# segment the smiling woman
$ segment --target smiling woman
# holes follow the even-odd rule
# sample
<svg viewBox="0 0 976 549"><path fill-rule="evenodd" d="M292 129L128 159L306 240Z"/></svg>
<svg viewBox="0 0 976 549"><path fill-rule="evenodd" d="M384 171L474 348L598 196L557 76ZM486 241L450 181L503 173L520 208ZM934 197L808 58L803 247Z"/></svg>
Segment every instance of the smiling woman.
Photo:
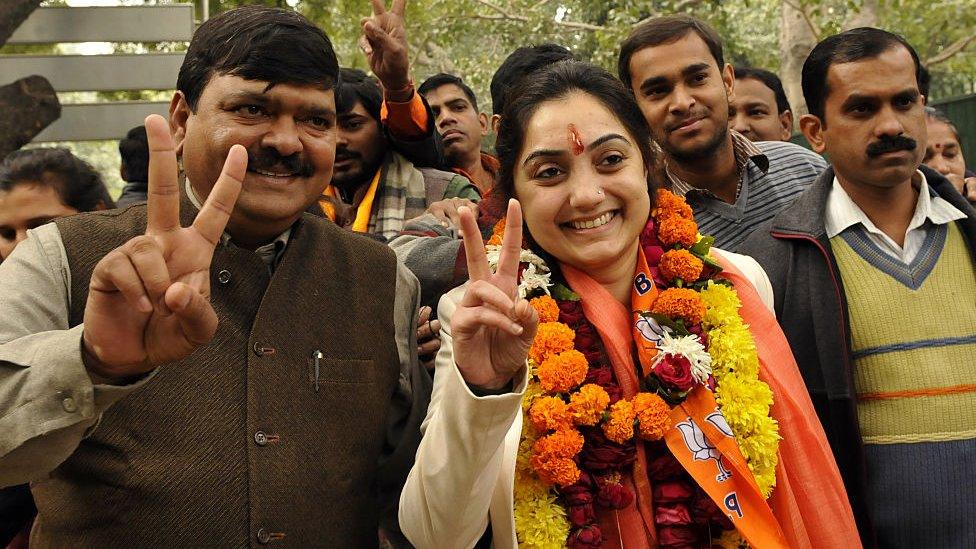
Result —
<svg viewBox="0 0 976 549"><path fill-rule="evenodd" d="M649 132L637 104L621 83L600 68L570 60L544 69L510 96L498 135L499 180L489 200L508 202L506 218L496 224L486 247L470 211L460 214L470 282L446 295L439 306L442 342L424 436L400 502L400 524L410 541L418 547L472 546L488 534L494 547L574 547L735 546L744 540L756 547L856 546L856 531L841 481L785 340L773 316L769 281L753 259L711 249L711 238L699 235L689 206L678 196L655 187ZM786 479L819 487L798 497Z"/></svg>

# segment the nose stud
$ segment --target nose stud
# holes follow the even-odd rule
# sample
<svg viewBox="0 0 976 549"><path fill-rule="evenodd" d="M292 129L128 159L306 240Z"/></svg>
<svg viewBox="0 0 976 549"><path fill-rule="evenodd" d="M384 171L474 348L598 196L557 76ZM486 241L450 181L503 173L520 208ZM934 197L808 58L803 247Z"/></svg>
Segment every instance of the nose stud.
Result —
<svg viewBox="0 0 976 549"><path fill-rule="evenodd" d="M602 196L604 193L605 192L601 189L598 189L595 193Z"/></svg>

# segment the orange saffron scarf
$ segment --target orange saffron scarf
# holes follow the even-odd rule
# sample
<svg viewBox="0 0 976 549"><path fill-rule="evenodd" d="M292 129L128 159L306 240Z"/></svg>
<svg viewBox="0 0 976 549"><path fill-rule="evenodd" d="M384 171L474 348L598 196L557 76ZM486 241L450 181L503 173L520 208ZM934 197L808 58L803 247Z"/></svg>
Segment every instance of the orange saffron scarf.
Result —
<svg viewBox="0 0 976 549"><path fill-rule="evenodd" d="M769 385L774 397L771 415L778 421L783 439L779 445L779 464L776 474L777 485L767 503L783 537L790 548L860 547L859 538L845 490L833 456L786 339L774 316L766 307L750 282L733 265L718 254L713 254L723 267L722 277L731 281L743 305L740 313L755 341L760 361L760 379ZM572 289L579 295L587 318L600 334L618 382L626 398L633 397L639 390L638 371L633 357L634 343L631 312L586 274L567 265L561 265L564 276ZM643 444L637 444L638 455L627 483L637 495L633 504L624 509L603 511L599 518L604 537L604 548L647 549L658 546L653 517L652 494Z"/></svg>

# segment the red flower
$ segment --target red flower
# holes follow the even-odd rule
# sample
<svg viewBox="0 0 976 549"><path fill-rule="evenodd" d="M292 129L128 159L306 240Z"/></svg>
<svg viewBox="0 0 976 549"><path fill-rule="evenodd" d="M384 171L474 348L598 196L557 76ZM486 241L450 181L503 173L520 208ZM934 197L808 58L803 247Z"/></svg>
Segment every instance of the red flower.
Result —
<svg viewBox="0 0 976 549"><path fill-rule="evenodd" d="M602 545L603 539L601 529L596 525L592 525L571 532L567 540L567 544L570 549L599 549Z"/></svg>
<svg viewBox="0 0 976 549"><path fill-rule="evenodd" d="M687 505L682 503L671 503L656 506L654 521L656 525L663 526L686 525L692 524L692 520L691 513Z"/></svg>
<svg viewBox="0 0 976 549"><path fill-rule="evenodd" d="M557 301L560 311L559 322L566 324L575 329L576 325L583 321L584 317L582 306L580 301Z"/></svg>
<svg viewBox="0 0 976 549"><path fill-rule="evenodd" d="M662 246L658 245L653 245L644 247L645 258L649 266L655 265L659 264L661 258L665 252L665 250Z"/></svg>
<svg viewBox="0 0 976 549"><path fill-rule="evenodd" d="M643 229L639 236L639 240L642 246L646 248L647 247L661 244L660 243L657 234L655 223L653 218L649 218Z"/></svg>
<svg viewBox="0 0 976 549"><path fill-rule="evenodd" d="M706 524L709 522L717 523L723 530L733 529L734 525L709 496L703 490L699 490L694 499L691 508L696 521L702 524Z"/></svg>
<svg viewBox="0 0 976 549"><path fill-rule="evenodd" d="M587 321L578 325L575 330L576 335L574 341L575 347L586 355L589 361L593 361L600 358L602 353L599 336Z"/></svg>
<svg viewBox="0 0 976 549"><path fill-rule="evenodd" d="M609 367L591 367L583 384L592 383L605 388L613 382L613 376Z"/></svg>
<svg viewBox="0 0 976 549"><path fill-rule="evenodd" d="M567 506L567 517L573 527L582 527L596 523L596 516L592 504L587 505Z"/></svg>
<svg viewBox="0 0 976 549"><path fill-rule="evenodd" d="M685 470L678 460L668 451L652 461L649 467L649 476L653 481L658 482L685 476Z"/></svg>
<svg viewBox="0 0 976 549"><path fill-rule="evenodd" d="M660 504L672 502L681 502L691 500L695 493L692 485L687 482L681 481L670 481L655 484L653 491L653 500Z"/></svg>
<svg viewBox="0 0 976 549"><path fill-rule="evenodd" d="M675 547L692 546L699 540L699 534L696 528L685 526L665 526L658 529L658 540L661 547Z"/></svg>
<svg viewBox="0 0 976 549"><path fill-rule="evenodd" d="M695 380L692 375L690 361L681 355L666 354L662 360L654 367L653 372L660 380L663 383L680 391L688 391L694 386Z"/></svg>
<svg viewBox="0 0 976 549"><path fill-rule="evenodd" d="M609 470L617 470L634 462L636 458L636 445L632 443L625 445L621 445L608 440L600 427L581 428L586 441L582 452L578 455L582 468L594 474L599 474Z"/></svg>
<svg viewBox="0 0 976 549"><path fill-rule="evenodd" d="M606 477L596 477L596 482L598 487L597 502L601 506L612 509L622 509L629 506L634 501L634 494L629 488L617 481L611 480Z"/></svg>
<svg viewBox="0 0 976 549"><path fill-rule="evenodd" d="M588 474L582 471L580 480L575 484L564 488L560 491L567 506L579 506L592 504L593 500L592 488L587 481Z"/></svg>

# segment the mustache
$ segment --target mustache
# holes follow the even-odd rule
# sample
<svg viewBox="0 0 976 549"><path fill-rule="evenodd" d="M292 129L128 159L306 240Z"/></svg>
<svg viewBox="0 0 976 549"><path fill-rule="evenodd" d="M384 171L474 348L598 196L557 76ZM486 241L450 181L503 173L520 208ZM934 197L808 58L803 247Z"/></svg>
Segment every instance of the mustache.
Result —
<svg viewBox="0 0 976 549"><path fill-rule="evenodd" d="M875 157L890 152L901 151L899 150L911 151L915 150L917 146L916 140L903 136L895 136L893 137L884 137L868 145L866 149L866 154L870 157Z"/></svg>
<svg viewBox="0 0 976 549"><path fill-rule="evenodd" d="M345 146L337 148L335 158L336 160L340 160L361 158L362 155L356 152L352 151L347 148Z"/></svg>
<svg viewBox="0 0 976 549"><path fill-rule="evenodd" d="M261 148L254 151L248 149L248 169L252 170L256 169L268 172L281 173L290 173L300 177L309 177L313 175L314 171L314 167L310 160L305 157L300 153L284 156L278 153L275 149L267 148Z"/></svg>
<svg viewBox="0 0 976 549"><path fill-rule="evenodd" d="M708 117L708 108L700 107L690 111L686 116L676 120L672 120L665 125L665 129L669 132L674 130L681 126L690 120L702 119Z"/></svg>

